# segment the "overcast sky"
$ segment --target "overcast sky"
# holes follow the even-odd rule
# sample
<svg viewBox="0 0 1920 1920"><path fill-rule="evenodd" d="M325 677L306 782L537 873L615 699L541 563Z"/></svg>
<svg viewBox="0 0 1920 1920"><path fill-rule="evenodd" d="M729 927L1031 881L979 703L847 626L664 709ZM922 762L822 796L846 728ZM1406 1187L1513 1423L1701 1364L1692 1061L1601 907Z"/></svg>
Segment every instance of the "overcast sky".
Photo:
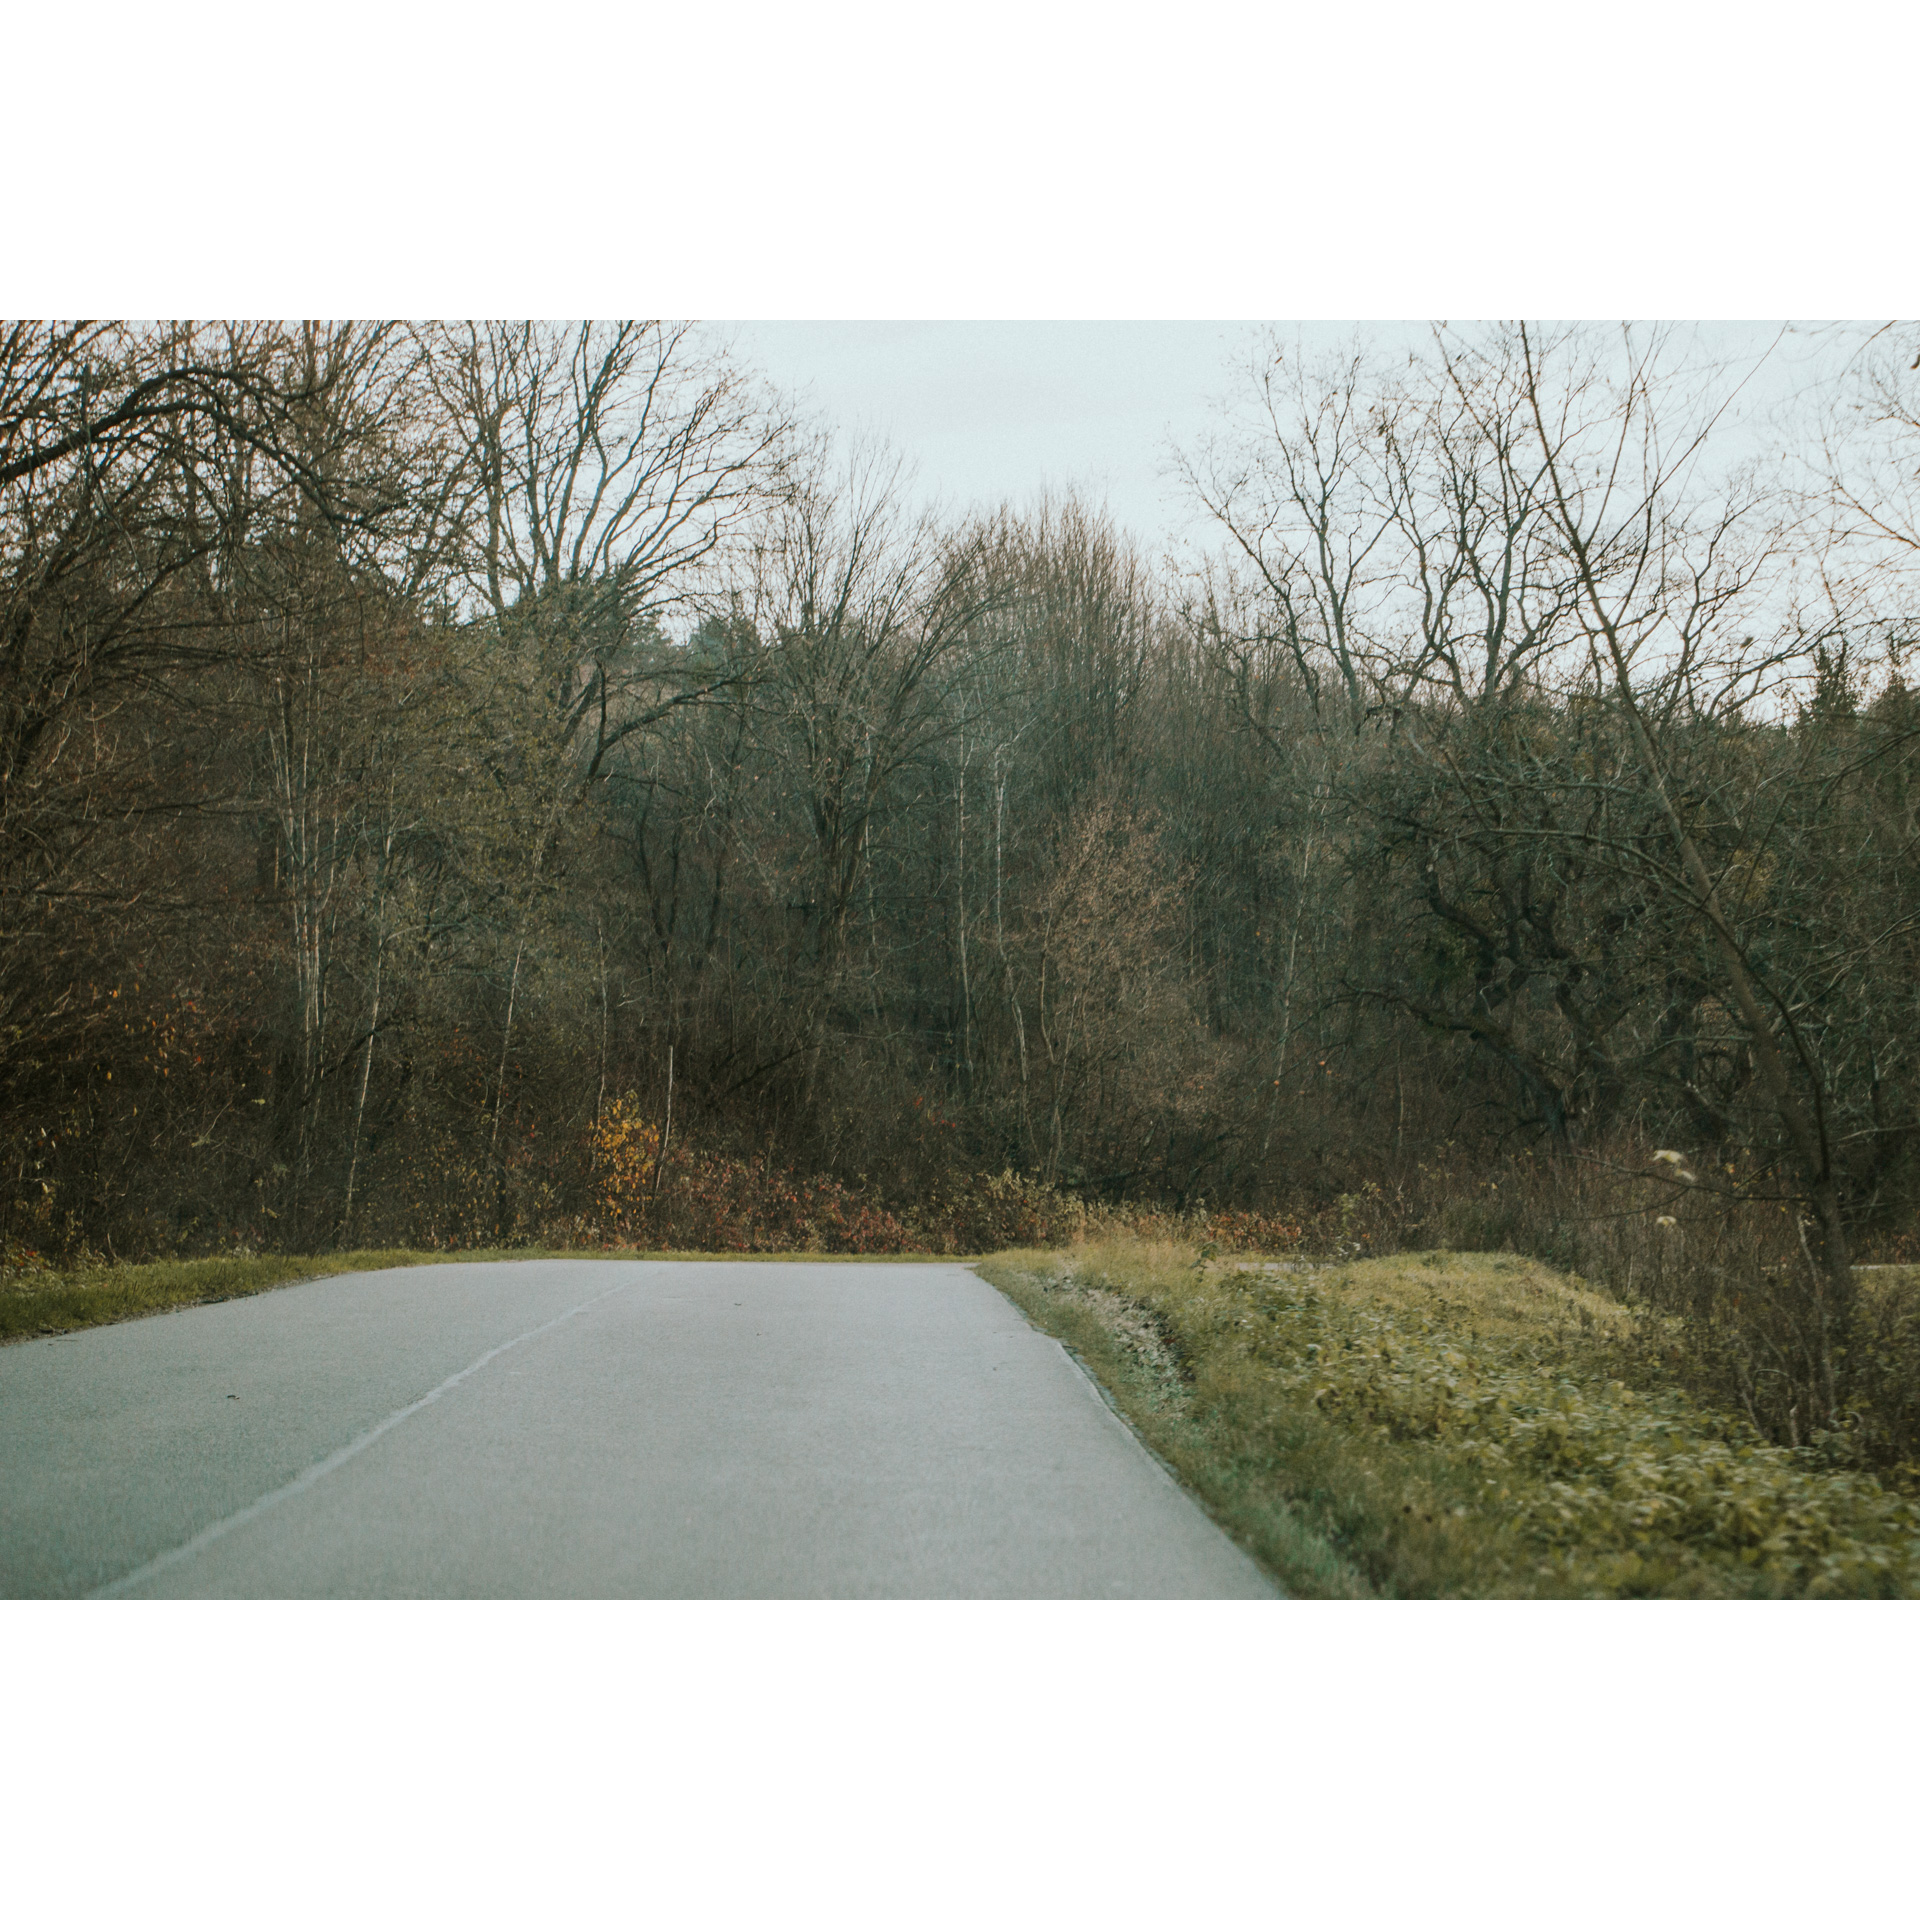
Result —
<svg viewBox="0 0 1920 1920"><path fill-rule="evenodd" d="M1153 546L1178 536L1189 517L1177 483L1163 472L1169 440L1190 444L1213 423L1212 404L1232 386L1234 367L1246 361L1257 331L1249 322L1115 321L751 322L728 328L742 355L836 427L880 432L916 465L922 496L956 507L1030 501L1042 488L1075 489ZM1309 339L1341 340L1351 329L1327 323L1308 329Z"/></svg>
<svg viewBox="0 0 1920 1920"><path fill-rule="evenodd" d="M1195 530L1190 507L1166 467L1169 442L1189 445L1219 421L1216 405L1241 384L1260 329L1250 322L1165 320L1051 321L807 321L736 322L724 328L741 354L827 424L881 434L915 465L920 495L951 507L1029 502L1044 488L1077 490L1154 548ZM1807 382L1820 355L1804 341L1779 344L1750 392L1752 421L1722 435L1728 456L1757 448L1764 413ZM1778 328L1761 322L1702 326L1696 344L1735 363L1761 355L1777 340ZM1298 329L1309 351L1339 346L1353 337L1353 323L1315 322ZM1383 322L1365 329L1379 345L1417 345L1428 336L1425 324Z"/></svg>

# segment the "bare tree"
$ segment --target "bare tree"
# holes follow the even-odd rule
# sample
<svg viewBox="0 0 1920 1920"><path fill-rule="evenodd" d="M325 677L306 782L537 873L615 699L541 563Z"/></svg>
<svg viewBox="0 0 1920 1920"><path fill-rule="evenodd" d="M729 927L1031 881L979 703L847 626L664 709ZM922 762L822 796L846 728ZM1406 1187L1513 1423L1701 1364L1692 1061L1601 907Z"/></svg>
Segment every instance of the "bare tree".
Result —
<svg viewBox="0 0 1920 1920"><path fill-rule="evenodd" d="M564 327L534 322L472 324L431 330L436 383L464 450L467 521L465 582L500 634L555 684L566 736L586 777L597 777L617 744L683 701L700 698L738 671L740 663L686 655L661 645L663 622L695 603L711 563L778 482L791 430L766 393L691 324L624 320Z"/></svg>
<svg viewBox="0 0 1920 1920"><path fill-rule="evenodd" d="M402 556L423 579L443 531L432 508L436 454L409 403L411 351L398 328L165 325L11 325L0 339L0 924L0 979L22 958L26 926L51 929L49 914L100 908L101 867L85 878L87 854L127 816L109 796L122 773L141 789L140 817L151 819L155 803L134 762L141 729L124 722L282 647L285 631L261 616L255 589L270 556L326 551L335 589L350 601ZM27 969L25 988L50 1014L72 990Z"/></svg>
<svg viewBox="0 0 1920 1920"><path fill-rule="evenodd" d="M1221 641L1244 652L1285 649L1318 713L1323 709L1323 683L1331 674L1349 727L1360 726L1372 701L1373 619L1391 578L1384 552L1394 522L1380 452L1380 403L1369 395L1370 365L1361 346L1317 364L1268 335L1251 370L1256 426L1211 441L1195 456L1177 455L1177 467L1192 493L1225 533L1263 591L1240 601L1259 610L1259 623L1245 634L1222 630Z"/></svg>
<svg viewBox="0 0 1920 1920"><path fill-rule="evenodd" d="M912 514L904 502L900 461L876 446L856 447L841 472L824 444L770 519L752 557L751 617L768 650L761 697L789 743L793 778L811 829L814 865L808 915L821 979L829 981L846 954L850 918L883 800L902 769L951 733L959 721L939 669L954 661L999 594L985 559L994 535L984 528L949 539L929 516Z"/></svg>
<svg viewBox="0 0 1920 1920"><path fill-rule="evenodd" d="M1789 1148L1797 1183L1814 1217L1813 1267L1829 1408L1839 1405L1835 1369L1848 1335L1856 1293L1832 1128L1817 1056L1792 1005L1756 964L1732 916L1738 886L1725 859L1714 871L1648 716L1639 679L1656 666L1684 676L1700 668L1720 611L1749 587L1758 561L1738 540L1750 504L1737 498L1697 525L1689 523L1685 489L1711 420L1674 426L1659 409L1660 341L1625 341L1616 379L1604 380L1590 362L1557 373L1553 346L1524 324L1516 329L1518 365L1546 475L1549 508L1581 588L1580 618L1595 658L1611 684L1671 842L1688 900L1710 930L1722 980Z"/></svg>

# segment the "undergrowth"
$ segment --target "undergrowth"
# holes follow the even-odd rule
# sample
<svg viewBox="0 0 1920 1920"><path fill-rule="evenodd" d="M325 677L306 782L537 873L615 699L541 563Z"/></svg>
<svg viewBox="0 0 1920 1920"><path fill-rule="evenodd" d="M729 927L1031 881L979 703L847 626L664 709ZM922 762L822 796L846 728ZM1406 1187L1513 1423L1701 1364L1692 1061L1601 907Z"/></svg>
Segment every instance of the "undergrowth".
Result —
<svg viewBox="0 0 1920 1920"><path fill-rule="evenodd" d="M1330 1266L1223 1259L1181 1242L1118 1238L1060 1254L1001 1254L980 1266L1043 1327L1077 1346L1148 1441L1291 1592L1311 1594L1574 1596L1893 1596L1920 1593L1920 1507L1853 1463L1844 1432L1799 1449L1769 1445L1737 1414L1704 1406L1658 1376L1657 1350L1622 1305L1523 1258L1432 1253ZM1106 1305L1149 1316L1161 1349L1148 1365Z"/></svg>

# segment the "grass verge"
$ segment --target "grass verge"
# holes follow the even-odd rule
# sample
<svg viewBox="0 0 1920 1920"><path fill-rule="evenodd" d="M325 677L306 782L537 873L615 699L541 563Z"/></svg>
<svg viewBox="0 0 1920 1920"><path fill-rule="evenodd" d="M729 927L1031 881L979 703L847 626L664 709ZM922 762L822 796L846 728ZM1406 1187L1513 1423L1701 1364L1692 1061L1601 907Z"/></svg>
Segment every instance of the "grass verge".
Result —
<svg viewBox="0 0 1920 1920"><path fill-rule="evenodd" d="M438 1253L391 1248L316 1255L258 1254L108 1265L66 1271L10 1270L0 1284L0 1342L68 1332L258 1293L331 1274L464 1260L512 1257L497 1253Z"/></svg>
<svg viewBox="0 0 1920 1920"><path fill-rule="evenodd" d="M518 1247L454 1251L373 1249L310 1255L260 1254L121 1264L62 1271L36 1268L0 1270L0 1343L79 1330L249 1295L329 1275L433 1264L542 1258L695 1261L783 1260L809 1263L915 1263L948 1258L921 1254L857 1255L812 1253L654 1252L623 1248L558 1249Z"/></svg>
<svg viewBox="0 0 1920 1920"><path fill-rule="evenodd" d="M1644 1369L1627 1311L1578 1282L1521 1257L1432 1253L1315 1268L1304 1263L1203 1259L1188 1243L1117 1238L1061 1252L994 1254L976 1265L1040 1327L1076 1349L1144 1439L1288 1592L1305 1597L1890 1597L1920 1594L1920 1508L1832 1453L1762 1446L1744 1421L1700 1405Z"/></svg>

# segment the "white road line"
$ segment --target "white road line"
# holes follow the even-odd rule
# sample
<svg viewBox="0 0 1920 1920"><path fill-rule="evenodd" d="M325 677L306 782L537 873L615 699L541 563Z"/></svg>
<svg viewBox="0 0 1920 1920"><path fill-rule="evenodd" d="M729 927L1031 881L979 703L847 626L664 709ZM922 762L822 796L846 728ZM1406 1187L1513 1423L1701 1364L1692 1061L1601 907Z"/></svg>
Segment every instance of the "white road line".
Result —
<svg viewBox="0 0 1920 1920"><path fill-rule="evenodd" d="M306 1469L289 1482L238 1511L214 1523L185 1542L86 1596L92 1599L115 1598L167 1568L188 1559L221 1538L252 1522L284 1501L310 1488L415 1414L428 1407L504 1353L547 1332L614 1295L640 1283L638 1275L497 1346L446 1379L416 1401L390 1415L323 1460Z"/></svg>

